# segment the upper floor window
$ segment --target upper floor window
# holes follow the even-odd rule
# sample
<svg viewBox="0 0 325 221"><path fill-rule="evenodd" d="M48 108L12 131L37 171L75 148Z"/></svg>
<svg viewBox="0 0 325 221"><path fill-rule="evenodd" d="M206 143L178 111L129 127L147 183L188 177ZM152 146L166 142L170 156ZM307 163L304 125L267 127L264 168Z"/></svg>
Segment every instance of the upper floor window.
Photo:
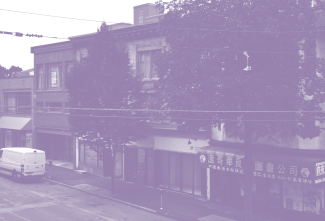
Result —
<svg viewBox="0 0 325 221"><path fill-rule="evenodd" d="M44 111L43 106L43 102L36 102L36 112L43 112Z"/></svg>
<svg viewBox="0 0 325 221"><path fill-rule="evenodd" d="M16 114L31 114L31 93L27 92L18 92L16 93L5 93L4 96L4 101L5 107L4 109L5 113Z"/></svg>
<svg viewBox="0 0 325 221"><path fill-rule="evenodd" d="M43 66L38 66L36 72L37 70L37 81L36 79L37 83L36 81L37 85L37 89L43 89L44 87L44 73Z"/></svg>
<svg viewBox="0 0 325 221"><path fill-rule="evenodd" d="M62 79L61 66L59 65L51 65L53 66L49 66L47 70L47 80L46 78L47 84L47 88L58 88L62 87Z"/></svg>
<svg viewBox="0 0 325 221"><path fill-rule="evenodd" d="M142 51L138 52L138 73L144 78L149 79L153 78L157 78L157 73L155 69L155 65L153 61L153 56L161 50L151 50L149 51Z"/></svg>
<svg viewBox="0 0 325 221"><path fill-rule="evenodd" d="M62 103L58 102L47 102L46 105L46 111L49 112L62 112Z"/></svg>

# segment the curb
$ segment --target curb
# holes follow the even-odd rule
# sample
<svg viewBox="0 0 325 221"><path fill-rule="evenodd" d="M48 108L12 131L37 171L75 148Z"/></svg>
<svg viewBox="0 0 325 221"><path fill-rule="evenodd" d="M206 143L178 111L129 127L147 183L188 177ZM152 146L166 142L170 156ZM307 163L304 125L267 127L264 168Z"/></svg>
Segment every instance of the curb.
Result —
<svg viewBox="0 0 325 221"><path fill-rule="evenodd" d="M160 214L160 213L155 210L148 208L144 207L134 204L124 201L120 200L115 198L109 197L104 196L93 193L83 190L79 189L69 185L55 181L46 178L42 178L42 180L43 180L57 184L63 186L76 190L86 193L103 198L107 199L124 204L125 204L132 207L144 210L145 211L153 213Z"/></svg>

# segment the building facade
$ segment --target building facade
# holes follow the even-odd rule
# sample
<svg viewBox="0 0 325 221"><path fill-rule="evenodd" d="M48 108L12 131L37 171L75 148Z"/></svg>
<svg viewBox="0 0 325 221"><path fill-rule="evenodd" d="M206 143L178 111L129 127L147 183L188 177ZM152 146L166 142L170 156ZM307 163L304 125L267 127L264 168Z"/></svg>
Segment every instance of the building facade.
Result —
<svg viewBox="0 0 325 221"><path fill-rule="evenodd" d="M25 71L12 73L8 78L4 79L0 79L0 105L1 109L0 128L0 135L1 139L0 148L7 147L32 147L32 111L33 83L33 68Z"/></svg>
<svg viewBox="0 0 325 221"><path fill-rule="evenodd" d="M34 55L34 65L35 69L34 86L33 92L34 96L33 102L34 106L33 119L33 124L34 148L40 149L46 152L47 159L58 160L70 162L74 162L75 158L75 150L74 146L75 140L73 137L69 128L68 119L69 112L65 109L68 103L68 93L65 87L64 82L65 76L75 59L75 54L70 41L52 44L33 47L32 46L31 51Z"/></svg>

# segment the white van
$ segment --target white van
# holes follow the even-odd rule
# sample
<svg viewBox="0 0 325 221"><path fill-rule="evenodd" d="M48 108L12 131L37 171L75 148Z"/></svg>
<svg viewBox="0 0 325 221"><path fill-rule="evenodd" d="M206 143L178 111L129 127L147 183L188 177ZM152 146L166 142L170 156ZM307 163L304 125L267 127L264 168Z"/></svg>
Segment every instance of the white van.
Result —
<svg viewBox="0 0 325 221"><path fill-rule="evenodd" d="M0 149L0 173L6 174L12 176L13 180L17 181L18 180L25 177L28 178L36 178L40 179L45 173L46 157L44 151L30 148L20 147L11 147L5 148Z"/></svg>

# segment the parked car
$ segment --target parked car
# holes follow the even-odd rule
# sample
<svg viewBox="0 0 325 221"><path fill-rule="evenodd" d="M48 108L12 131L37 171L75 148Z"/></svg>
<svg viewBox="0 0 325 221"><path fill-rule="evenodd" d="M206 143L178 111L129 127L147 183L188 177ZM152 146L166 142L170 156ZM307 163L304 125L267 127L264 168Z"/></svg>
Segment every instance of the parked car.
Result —
<svg viewBox="0 0 325 221"><path fill-rule="evenodd" d="M12 176L13 181L17 181L23 178L29 178L40 179L45 173L46 157L44 151L30 148L22 147L11 147L5 148L0 149L0 173L6 174Z"/></svg>

